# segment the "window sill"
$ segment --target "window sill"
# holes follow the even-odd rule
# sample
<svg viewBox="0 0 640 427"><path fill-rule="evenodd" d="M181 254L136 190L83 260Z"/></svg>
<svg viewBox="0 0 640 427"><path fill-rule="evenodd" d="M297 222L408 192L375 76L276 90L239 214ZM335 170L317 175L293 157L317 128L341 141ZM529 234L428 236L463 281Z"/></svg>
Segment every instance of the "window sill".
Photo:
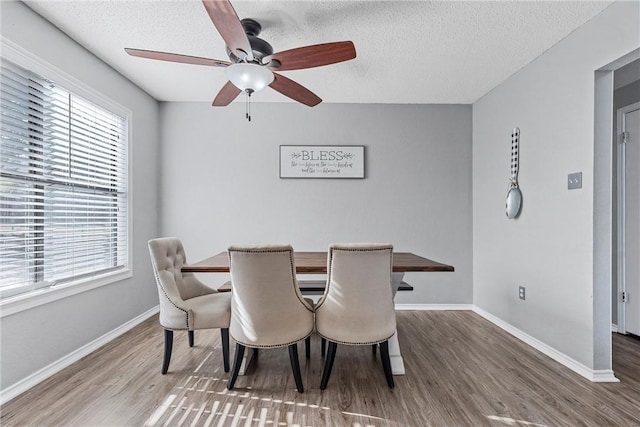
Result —
<svg viewBox="0 0 640 427"><path fill-rule="evenodd" d="M132 271L127 269L61 285L55 285L48 288L36 290L0 300L0 318L21 312L27 310L84 292L90 290L132 277Z"/></svg>

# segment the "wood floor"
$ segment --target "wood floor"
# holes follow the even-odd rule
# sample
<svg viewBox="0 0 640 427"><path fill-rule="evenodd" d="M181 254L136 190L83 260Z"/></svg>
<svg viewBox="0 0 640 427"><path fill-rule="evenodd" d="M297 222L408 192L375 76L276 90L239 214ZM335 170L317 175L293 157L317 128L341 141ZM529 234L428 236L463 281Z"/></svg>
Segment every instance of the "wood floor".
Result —
<svg viewBox="0 0 640 427"><path fill-rule="evenodd" d="M396 388L391 390L387 387L379 359L374 360L369 347L338 347L332 375L326 390L322 393L319 388L323 362L318 337L313 337L311 359L305 361L303 347L300 343L301 365L305 394L296 393L286 348L262 351L246 376L239 377L234 392L225 389L228 374L223 373L218 330L196 332L196 346L189 349L186 333L175 333L174 355L167 375L160 375L163 348L161 331L155 316L107 345L4 405L0 420L2 426L228 426L232 425L369 426L640 426L640 340L614 334L614 371L622 383L592 383L529 347L470 311L402 311L397 313L398 329L407 375L394 377Z"/></svg>

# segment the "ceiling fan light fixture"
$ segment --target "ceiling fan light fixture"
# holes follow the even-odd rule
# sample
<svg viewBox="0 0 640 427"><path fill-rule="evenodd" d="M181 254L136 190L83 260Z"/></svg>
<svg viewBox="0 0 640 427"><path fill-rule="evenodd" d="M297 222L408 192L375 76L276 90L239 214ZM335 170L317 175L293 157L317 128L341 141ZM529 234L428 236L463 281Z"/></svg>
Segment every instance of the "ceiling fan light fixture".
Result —
<svg viewBox="0 0 640 427"><path fill-rule="evenodd" d="M267 68L260 65L248 63L239 63L231 65L225 69L227 77L236 87L243 91L259 92L274 81L274 74Z"/></svg>

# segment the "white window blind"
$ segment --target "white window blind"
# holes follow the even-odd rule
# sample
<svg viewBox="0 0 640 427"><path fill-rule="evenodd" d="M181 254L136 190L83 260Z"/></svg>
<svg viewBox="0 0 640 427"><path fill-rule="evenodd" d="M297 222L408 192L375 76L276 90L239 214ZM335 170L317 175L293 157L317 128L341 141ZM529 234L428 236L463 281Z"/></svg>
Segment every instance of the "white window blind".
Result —
<svg viewBox="0 0 640 427"><path fill-rule="evenodd" d="M128 267L127 194L127 170L128 120L81 98L46 79L3 59L0 77L1 119L0 164L0 295L4 297L31 290L103 274Z"/></svg>

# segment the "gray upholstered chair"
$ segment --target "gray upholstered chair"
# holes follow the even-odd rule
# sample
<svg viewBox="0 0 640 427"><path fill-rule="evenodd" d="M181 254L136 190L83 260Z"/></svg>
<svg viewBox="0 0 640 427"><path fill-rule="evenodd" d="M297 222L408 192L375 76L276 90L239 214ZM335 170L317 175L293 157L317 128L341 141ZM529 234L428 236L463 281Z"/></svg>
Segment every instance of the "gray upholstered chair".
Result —
<svg viewBox="0 0 640 427"><path fill-rule="evenodd" d="M388 346L388 341L396 330L396 319L391 286L392 260L393 245L387 244L354 244L333 244L329 246L327 283L324 295L316 305L315 323L318 334L329 342L328 353L326 357L320 388L324 390L327 385L334 362L337 344L356 345L374 345L379 344L383 368L388 385L393 389L394 385L391 369Z"/></svg>
<svg viewBox="0 0 640 427"><path fill-rule="evenodd" d="M228 250L232 289L232 297L230 335L237 342L233 367L227 386L230 391L234 387L246 347L257 349L262 349L288 346L290 360L297 389L300 393L304 392L300 370L297 347L299 341L306 340L307 346L314 327L313 305L303 298L297 284L293 250L290 245L260 245L256 246L231 246Z"/></svg>
<svg viewBox="0 0 640 427"><path fill-rule="evenodd" d="M174 330L188 330L190 348L194 345L194 330L221 328L224 370L229 373L229 332L231 296L229 293L220 293L201 282L191 273L182 273L180 268L187 263L184 249L180 240L176 238L159 238L148 241L152 264L156 279L159 294L160 310L160 322L165 332L165 351L162 369L162 374L166 374L169 366L172 351Z"/></svg>

